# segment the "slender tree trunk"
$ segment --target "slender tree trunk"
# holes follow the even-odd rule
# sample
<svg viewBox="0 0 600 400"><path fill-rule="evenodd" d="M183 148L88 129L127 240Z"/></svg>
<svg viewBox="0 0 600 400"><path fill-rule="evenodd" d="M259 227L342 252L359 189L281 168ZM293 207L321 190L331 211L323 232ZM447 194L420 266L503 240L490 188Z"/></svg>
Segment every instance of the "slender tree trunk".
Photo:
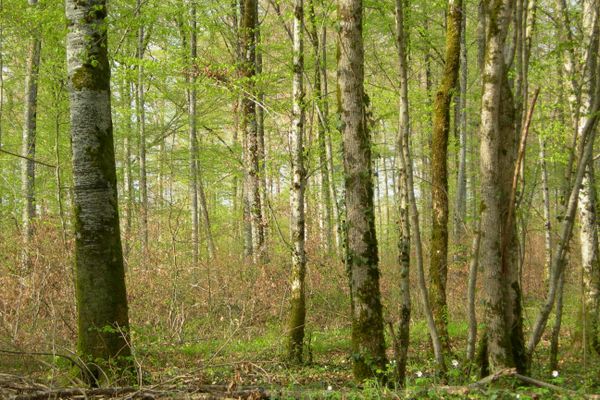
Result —
<svg viewBox="0 0 600 400"><path fill-rule="evenodd" d="M125 127L126 131L125 140L125 179L126 201L125 215L126 217L124 239L125 237L124 252L124 256L127 261L131 247L130 243L132 234L132 228L133 214L135 199L135 195L133 179L132 160L132 146L131 141L132 123L131 125L132 85L126 81L122 90L123 94L125 115L126 120Z"/></svg>
<svg viewBox="0 0 600 400"><path fill-rule="evenodd" d="M268 217L267 208L268 204L267 183L267 158L265 141L264 116L265 118L264 107L265 97L264 90L260 87L257 95L258 103L256 107L257 138L258 142L259 183L261 220L260 222L263 235L263 247L262 254L266 257L266 249L268 229ZM257 24L255 33L256 35L256 74L260 79L263 69L263 60L262 55L263 51L261 47L261 28ZM258 1L256 1L256 13L258 21Z"/></svg>
<svg viewBox="0 0 600 400"><path fill-rule="evenodd" d="M313 49L315 61L315 71L313 87L318 119L317 137L318 143L320 203L320 223L322 238L328 254L331 254L333 247L332 205L331 200L329 172L327 156L327 145L328 125L327 116L325 112L327 105L326 93L323 90L326 83L321 80L322 68L321 53L319 49L319 36L317 26L315 8L314 4L315 0L309 0L308 7L309 5L310 38Z"/></svg>
<svg viewBox="0 0 600 400"><path fill-rule="evenodd" d="M587 163L592 158L593 146L596 133L595 125L598 117L599 103L598 101L599 97L598 88L594 94L594 100L590 115L581 131L581 135L583 146L580 146L579 155L579 160L576 173L573 180L568 200L561 215L564 215L560 232L559 240L552 263L550 273L550 282L546 299L539 311L531 331L527 346L527 351L530 358L542 335L553 307L558 287L559 277L563 273L567 249L571 238L578 201L579 192L583 179Z"/></svg>
<svg viewBox="0 0 600 400"><path fill-rule="evenodd" d="M197 133L196 110L197 105L196 72L197 43L196 14L196 4L194 0L190 0L190 49L189 70L187 75L188 85L188 115L189 119L190 177L191 216L192 230L192 245L193 265L197 266L199 261L200 247L200 237L198 191L198 163L199 155Z"/></svg>
<svg viewBox="0 0 600 400"><path fill-rule="evenodd" d="M246 192L248 212L250 221L252 244L252 254L254 262L264 262L264 238L262 210L260 199L260 178L259 167L260 163L256 113L256 90L254 80L256 73L256 37L255 32L257 28L257 11L256 0L244 0L243 14L241 30L242 40L242 50L244 54L244 60L242 64L242 75L245 85L245 89L242 101L242 119L241 123L246 139Z"/></svg>
<svg viewBox="0 0 600 400"><path fill-rule="evenodd" d="M399 196L399 219L398 258L400 269L400 279L399 286L401 294L400 303L400 320L398 330L398 351L396 368L398 384L403 388L406 383L406 369L410 336L411 299L410 292L410 258L411 242L409 190L413 190L409 184L409 170L406 162L401 162L399 166L397 192ZM396 22L396 42L399 54L400 64L400 79L401 91L399 113L399 125L397 145L397 152L400 160L404 161L403 152L408 153L410 126L408 104L408 88L406 54L406 42L404 22L404 9L403 0L396 0L395 4Z"/></svg>
<svg viewBox="0 0 600 400"><path fill-rule="evenodd" d="M139 166L140 172L141 219L142 253L146 253L148 249L148 204L147 181L146 153L145 102L144 74L143 61L145 50L145 31L144 26L141 22L138 31L137 43L138 73L136 87L136 112L138 135ZM137 0L136 6L138 17L141 13L141 8L142 4L141 0Z"/></svg>
<svg viewBox="0 0 600 400"><path fill-rule="evenodd" d="M499 119L501 114L500 105L502 97L502 86L506 73L504 65L504 47L512 10L510 0L491 0L484 2L484 11L488 24L483 75L483 89L481 119L480 163L482 212L481 217L482 230L480 262L484 272L484 305L487 336L487 347L491 372L495 372L499 370L513 365L510 338L505 317L504 297L506 292L504 276L502 269L501 248L502 236L498 227L503 226L500 199L498 152L500 152L501 136Z"/></svg>
<svg viewBox="0 0 600 400"><path fill-rule="evenodd" d="M460 39L460 75L459 86L460 92L458 104L458 118L459 144L458 169L456 188L456 196L454 226L455 241L459 244L464 234L466 225L467 193L467 126L467 93L468 65L466 35L466 12L461 12L462 17Z"/></svg>
<svg viewBox="0 0 600 400"><path fill-rule="evenodd" d="M382 307L380 297L378 259L374 212L370 138L365 114L364 69L364 52L362 36L362 20L363 13L361 0L340 0L338 8L340 25L339 36L340 53L338 63L344 156L345 186L345 198L347 218L346 235L352 311L352 345L354 378L360 381L378 374L378 370L384 371L386 361L383 328Z"/></svg>
<svg viewBox="0 0 600 400"><path fill-rule="evenodd" d="M462 19L462 0L449 0L448 5L449 9L447 21L445 65L441 85L436 95L434 107L432 142L432 190L432 222L430 267L429 271L430 283L430 294L432 309L444 351L448 352L450 348L450 341L448 333L448 313L446 297L447 272L448 264L448 174L447 170L448 144L450 125L450 109L452 94L457 84L460 61L460 42Z"/></svg>
<svg viewBox="0 0 600 400"><path fill-rule="evenodd" d="M477 275L479 264L479 253L481 238L481 220L478 218L477 228L473 240L471 251L471 258L469 266L468 287L468 291L467 295L468 301L468 312L469 328L468 332L466 356L469 362L473 362L475 359L475 351L477 339L476 297L476 289Z"/></svg>
<svg viewBox="0 0 600 400"><path fill-rule="evenodd" d="M293 100L292 111L293 117L289 140L291 153L292 167L292 184L290 196L291 210L291 233L292 247L291 292L291 309L289 331L288 358L295 363L302 363L306 311L305 304L305 275L306 271L305 238L304 192L306 179L304 167L304 148L303 144L305 109L303 74L304 74L303 42L304 38L304 17L303 0L295 0L294 5L293 36L293 79L292 96Z"/></svg>
<svg viewBox="0 0 600 400"><path fill-rule="evenodd" d="M427 321L428 328L432 342L436 360L440 373L445 374L445 364L442 346L431 309L426 284L423 261L423 254L419 221L419 215L415 195L412 159L410 147L410 131L408 89L408 69L404 20L404 9L402 0L396 0L396 36L399 62L400 94L399 114L400 114L399 141L401 147L399 153L399 168L406 170L406 182L399 181L398 185L405 185L408 198L411 229L411 238L415 245L415 251L419 290L421 294L423 306Z"/></svg>
<svg viewBox="0 0 600 400"><path fill-rule="evenodd" d="M113 361L122 366L131 365L128 311L119 224L116 175L110 101L110 68L108 57L105 18L107 14L106 3L102 0L82 1L66 0L66 15L69 22L67 40L67 59L71 109L71 128L73 156L76 282L78 321L78 350L92 375L91 380L95 381L108 370L100 361Z"/></svg>
<svg viewBox="0 0 600 400"><path fill-rule="evenodd" d="M539 140L540 151L539 155L540 159L542 183L543 207L544 220L545 254L544 277L546 282L548 282L549 278L550 267L552 262L552 252L553 248L552 239L552 227L550 211L550 197L548 181L548 177L545 147L546 149L546 140L540 137Z"/></svg>
<svg viewBox="0 0 600 400"><path fill-rule="evenodd" d="M565 279L564 277L565 273L564 270L559 278L558 285L557 301L556 307L554 324L552 329L550 351L550 363L549 361L550 370L556 370L558 366L559 341L562 318L563 306L564 284Z"/></svg>
<svg viewBox="0 0 600 400"><path fill-rule="evenodd" d="M23 261L23 266L26 268L30 267L29 251L28 247L34 232L33 224L33 220L36 216L35 181L35 164L36 144L37 122L38 80L40 63L41 47L40 33L37 28L34 28L30 43L26 69L25 88L25 100L24 123L22 142L22 154L25 158L21 159L22 190L24 198L23 217L23 238L24 242ZM38 0L28 0L29 8L33 9L37 7Z"/></svg>

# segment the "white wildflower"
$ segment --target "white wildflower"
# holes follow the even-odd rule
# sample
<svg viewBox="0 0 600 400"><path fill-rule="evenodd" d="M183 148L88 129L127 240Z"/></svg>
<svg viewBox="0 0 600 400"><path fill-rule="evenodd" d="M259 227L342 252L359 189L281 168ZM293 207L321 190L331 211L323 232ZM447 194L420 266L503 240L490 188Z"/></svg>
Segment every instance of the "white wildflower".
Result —
<svg viewBox="0 0 600 400"><path fill-rule="evenodd" d="M422 371L417 371L416 374L417 377L420 378L424 375L423 374Z"/></svg>
<svg viewBox="0 0 600 400"><path fill-rule="evenodd" d="M460 365L459 364L458 360L454 359L453 359L451 363L452 363L453 367L456 368Z"/></svg>
<svg viewBox="0 0 600 400"><path fill-rule="evenodd" d="M328 391L332 391L332 389L333 389L331 385L330 384L327 388Z"/></svg>
<svg viewBox="0 0 600 400"><path fill-rule="evenodd" d="M559 372L557 370L553 370L552 372L552 376L553 378L557 378L559 376Z"/></svg>

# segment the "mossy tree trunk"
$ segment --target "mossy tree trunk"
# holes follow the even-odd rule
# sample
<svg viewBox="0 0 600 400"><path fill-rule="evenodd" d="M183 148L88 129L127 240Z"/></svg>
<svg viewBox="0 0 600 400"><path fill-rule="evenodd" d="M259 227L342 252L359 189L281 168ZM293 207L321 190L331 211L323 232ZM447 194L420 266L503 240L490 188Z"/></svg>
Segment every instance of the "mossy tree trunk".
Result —
<svg viewBox="0 0 600 400"><path fill-rule="evenodd" d="M352 354L354 378L360 381L375 375L377 370L384 370L386 360L383 330L382 307L380 298L378 258L374 213L372 164L371 159L371 146L365 111L366 96L364 90L364 52L362 34L362 25L363 13L361 0L341 0L338 5L339 31L339 53L338 66L342 129L344 153L347 259L350 283L352 316Z"/></svg>
<svg viewBox="0 0 600 400"><path fill-rule="evenodd" d="M303 53L304 21L304 15L303 0L295 0L294 5L293 36L293 64L292 111L293 117L289 140L291 153L292 167L292 181L290 197L291 213L292 266L291 273L291 309L289 330L288 357L291 362L302 363L303 343L305 331L305 317L306 313L305 300L305 280L306 266L305 243L305 222L304 195L306 176L304 165L304 148L303 144L305 109L304 89L303 85L304 63Z"/></svg>
<svg viewBox="0 0 600 400"><path fill-rule="evenodd" d="M126 365L131 360L124 358L130 355L128 311L119 224L116 174L110 99L110 66L108 61L106 23L106 2L102 0L67 0L66 5L66 15L68 20L67 61L70 92L70 116L73 158L76 288L78 319L78 349L96 379L100 375L99 362L116 361Z"/></svg>
<svg viewBox="0 0 600 400"><path fill-rule="evenodd" d="M432 222L430 267L429 271L430 281L430 294L432 309L442 345L447 353L450 348L448 329L448 313L446 297L446 292L448 261L448 174L447 165L448 145L450 126L450 107L453 94L457 84L460 64L460 42L462 19L462 0L449 0L446 37L446 49L444 70L441 85L436 95L434 106L433 128L431 153L432 161L431 165L432 191Z"/></svg>

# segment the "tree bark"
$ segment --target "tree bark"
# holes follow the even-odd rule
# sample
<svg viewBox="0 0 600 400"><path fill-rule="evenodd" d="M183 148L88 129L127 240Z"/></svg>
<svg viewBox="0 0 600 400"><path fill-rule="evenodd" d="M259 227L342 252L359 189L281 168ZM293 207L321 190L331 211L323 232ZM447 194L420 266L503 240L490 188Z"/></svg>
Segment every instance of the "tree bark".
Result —
<svg viewBox="0 0 600 400"><path fill-rule="evenodd" d="M110 102L110 67L108 59L106 25L106 4L104 0L66 0L66 15L69 22L67 40L67 60L71 109L70 115L73 155L76 285L78 320L78 349L95 379L99 378L103 367L105 372L107 365L99 365L99 361L114 361L121 365L131 365L128 311L119 224L116 174Z"/></svg>
<svg viewBox="0 0 600 400"><path fill-rule="evenodd" d="M317 133L318 149L319 171L319 194L320 196L319 211L321 238L325 244L325 248L328 254L331 254L333 247L332 238L333 240L332 210L329 173L327 154L327 145L328 125L327 116L325 112L327 99L326 97L327 93L321 78L321 56L315 9L315 0L309 0L308 6L309 6L310 37L315 61L315 71L313 88L316 106L318 124Z"/></svg>
<svg viewBox="0 0 600 400"><path fill-rule="evenodd" d="M506 74L504 62L504 47L512 10L512 2L508 0L489 0L484 2L484 13L488 22L483 73L483 88L481 118L480 163L482 213L481 218L482 230L480 262L484 273L483 278L484 294L483 298L487 336L487 346L490 371L495 372L513 366L510 338L505 317L505 305L504 298L506 292L504 274L502 267L501 247L502 237L498 227L503 226L499 181L500 179L498 158L502 137L500 126L502 87Z"/></svg>
<svg viewBox="0 0 600 400"><path fill-rule="evenodd" d="M460 64L460 42L462 19L462 0L449 0L448 5L445 64L441 85L436 95L434 107L432 142L431 154L432 158L431 168L432 184L432 222L430 267L429 271L430 283L430 296L432 308L436 325L444 351L448 352L450 348L450 342L448 332L448 313L446 297L446 292L448 261L448 175L447 168L448 146L450 127L450 108L453 92L457 83Z"/></svg>
<svg viewBox="0 0 600 400"><path fill-rule="evenodd" d="M242 44L242 50L244 54L244 59L241 66L241 74L244 81L244 94L242 98L242 117L241 126L245 135L246 147L245 167L246 171L246 193L248 212L250 222L252 246L252 255L255 263L263 262L265 257L263 221L260 194L260 169L259 142L256 115L256 89L254 79L256 75L256 37L255 32L257 28L257 9L256 0L244 0L243 14L241 30Z"/></svg>
<svg viewBox="0 0 600 400"><path fill-rule="evenodd" d="M459 244L465 232L467 202L467 177L466 175L467 161L467 97L468 65L466 35L466 12L461 12L462 18L460 36L460 76L459 85L460 93L458 101L458 113L456 118L458 119L459 143L458 169L457 180L454 226L455 241Z"/></svg>
<svg viewBox="0 0 600 400"><path fill-rule="evenodd" d="M304 195L306 176L304 165L304 147L303 143L305 110L304 87L303 79L304 69L304 11L303 0L295 0L294 5L293 34L293 62L292 113L293 117L289 140L291 153L292 186L290 196L291 210L290 217L292 248L291 285L291 309L289 330L288 357L291 362L302 363L306 311L305 304L305 276L306 272Z"/></svg>
<svg viewBox="0 0 600 400"><path fill-rule="evenodd" d="M29 52L27 60L25 84L25 100L24 123L22 142L22 153L23 157L21 161L22 187L23 195L25 200L23 210L23 238L24 242L23 261L23 266L26 270L30 266L29 251L28 247L34 232L33 224L33 220L36 216L35 183L35 164L37 120L38 84L41 50L41 41L39 29L36 26L33 31L29 48ZM29 0L28 3L31 10L37 8L38 0Z"/></svg>
<svg viewBox="0 0 600 400"><path fill-rule="evenodd" d="M138 135L138 143L140 175L141 219L142 252L145 254L148 249L148 204L146 154L145 104L144 74L143 61L145 50L145 28L141 21L138 29L137 44L138 73L136 85L136 112ZM142 0L136 0L136 11L139 18L141 14Z"/></svg>
<svg viewBox="0 0 600 400"><path fill-rule="evenodd" d="M343 136L345 183L345 199L347 218L346 234L347 248L347 259L350 282L352 317L352 345L354 378L360 381L376 375L378 370L384 371L386 361L383 328L382 307L380 297L378 260L374 213L373 190L373 180L370 140L365 112L364 71L364 52L362 36L362 21L363 13L361 0L341 0L338 7L339 23L339 41L340 51L338 63L342 132Z"/></svg>

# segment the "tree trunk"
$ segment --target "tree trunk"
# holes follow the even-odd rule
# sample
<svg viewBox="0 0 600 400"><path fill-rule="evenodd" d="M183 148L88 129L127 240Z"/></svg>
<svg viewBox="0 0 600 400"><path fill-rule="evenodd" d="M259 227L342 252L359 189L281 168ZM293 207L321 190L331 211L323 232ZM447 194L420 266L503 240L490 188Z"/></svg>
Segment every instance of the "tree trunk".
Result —
<svg viewBox="0 0 600 400"><path fill-rule="evenodd" d="M412 160L410 148L410 128L408 94L408 70L403 5L402 0L396 0L396 35L399 63L400 92L399 117L399 137L400 151L398 151L399 161L399 168L406 170L406 182L399 181L398 185L405 185L408 198L412 240L415 245L415 251L419 289L421 294L424 312L427 320L427 324L439 370L443 375L445 371L445 365L442 346L431 309L426 284L423 261L423 255L418 210L415 195Z"/></svg>
<svg viewBox="0 0 600 400"><path fill-rule="evenodd" d="M131 134L132 130L131 123L131 97L132 87L130 83L126 82L123 86L123 93L125 116L126 120L125 127L126 131L125 140L125 179L126 203L125 214L126 218L124 238L125 238L124 251L124 256L127 261L131 246L130 242L132 238L132 228L133 214L135 199L135 195L133 179L132 160L132 153Z"/></svg>
<svg viewBox="0 0 600 400"><path fill-rule="evenodd" d="M105 19L107 14L105 0L86 1L66 0L66 15L69 22L67 40L67 59L71 109L71 128L73 155L76 282L78 321L78 349L95 381L107 370L108 364L99 364L100 361L113 361L122 366L131 365L128 311L119 224L116 175L110 101L110 68L108 57Z"/></svg>
<svg viewBox="0 0 600 400"><path fill-rule="evenodd" d="M483 75L483 88L481 118L480 164L482 213L481 218L482 230L480 262L484 271L483 284L485 289L483 298L487 333L487 348L491 373L513 366L510 338L506 323L504 298L506 292L504 274L502 269L501 248L502 236L498 227L503 226L500 198L498 153L500 152L501 138L500 123L502 91L502 86L507 72L504 65L504 47L512 10L510 0L492 0L484 2L484 10L488 24Z"/></svg>
<svg viewBox="0 0 600 400"><path fill-rule="evenodd" d="M477 338L476 298L476 289L477 275L479 264L479 256L481 237L481 220L478 218L477 228L473 240L471 251L471 258L469 267L468 286L468 291L467 295L468 301L468 316L469 330L468 332L466 358L470 363L474 361Z"/></svg>
<svg viewBox="0 0 600 400"><path fill-rule="evenodd" d="M189 120L190 178L190 184L192 236L192 244L193 266L198 266L200 250L200 237L198 193L198 161L199 155L197 134L196 111L197 103L196 74L197 40L196 23L196 4L194 0L190 0L190 47L189 52L190 56L189 63L189 70L187 74L188 88L188 116Z"/></svg>
<svg viewBox="0 0 600 400"><path fill-rule="evenodd" d="M450 342L448 332L448 313L446 297L446 290L448 262L447 258L448 248L448 184L447 161L448 145L450 126L450 108L453 92L457 84L460 61L460 42L462 19L462 0L449 0L448 6L449 10L447 20L445 66L441 84L436 95L434 107L432 142L431 153L432 157L431 169L432 181L432 222L430 267L429 271L430 283L430 296L433 313L444 351L448 352L450 348Z"/></svg>
<svg viewBox="0 0 600 400"><path fill-rule="evenodd" d="M148 249L148 204L147 181L146 152L145 105L144 73L143 61L145 50L145 35L144 26L141 22L138 31L137 43L138 73L136 87L136 112L138 135L139 166L140 170L141 219L142 253L145 254ZM136 7L138 17L140 16L142 4L141 0L137 0Z"/></svg>
<svg viewBox="0 0 600 400"><path fill-rule="evenodd" d="M30 44L26 70L25 87L25 98L24 127L22 141L22 154L25 158L21 159L22 189L25 200L23 210L23 238L24 242L23 261L23 266L26 270L30 266L29 251L28 247L34 232L33 225L33 220L36 215L35 192L35 160L37 121L38 81L40 63L41 47L40 33L37 28L34 28ZM37 8L38 0L28 0L29 8Z"/></svg>
<svg viewBox="0 0 600 400"><path fill-rule="evenodd" d="M339 36L340 53L338 63L342 128L344 153L345 189L345 200L347 217L346 236L352 312L352 345L354 378L360 381L376 375L378 370L384 371L386 361L383 328L382 307L380 297L377 245L374 216L373 185L370 139L365 113L364 71L364 52L362 36L362 0L340 0L338 8L340 25Z"/></svg>
<svg viewBox="0 0 600 400"><path fill-rule="evenodd" d="M264 118L265 116L264 110L265 96L262 86L258 91L257 97L258 101L256 109L257 137L258 143L259 183L261 215L261 228L263 235L263 248L262 253L266 258L266 248L268 229L268 218L267 207L268 203L267 186L267 158L265 140ZM261 44L261 29L258 24L255 31L256 39L256 74L259 80L263 70L263 62ZM258 21L258 0L256 4L257 9L256 13Z"/></svg>
<svg viewBox="0 0 600 400"><path fill-rule="evenodd" d="M248 212L250 223L252 243L252 254L254 262L264 262L264 238L262 210L260 198L260 178L259 167L260 163L259 144L256 116L256 91L254 79L256 75L256 48L257 11L256 0L244 0L243 14L241 30L242 42L242 49L244 56L241 68L241 74L244 80L245 89L242 101L242 117L241 126L245 134L246 146L245 168L246 172L246 193Z"/></svg>
<svg viewBox="0 0 600 400"><path fill-rule="evenodd" d="M467 194L467 179L466 175L467 161L467 97L468 65L466 35L466 12L461 12L462 17L460 39L460 78L459 85L460 93L458 103L458 113L457 117L458 121L459 141L458 171L457 178L454 228L455 242L460 243L465 231L466 222Z"/></svg>
<svg viewBox="0 0 600 400"><path fill-rule="evenodd" d="M327 155L327 146L328 124L326 112L327 103L326 92L324 92L324 83L321 78L321 53L319 50L319 36L317 26L314 2L316 0L309 0L309 8L310 36L315 61L314 92L318 121L318 128L317 132L319 165L320 211L320 226L322 237L327 253L331 254L333 248L332 237L333 239L332 210L329 173ZM325 44L321 42L321 47Z"/></svg>
<svg viewBox="0 0 600 400"><path fill-rule="evenodd" d="M293 117L289 140L291 153L292 186L290 196L291 210L290 217L292 248L291 285L291 309L289 331L288 357L291 362L298 363L302 362L306 310L305 305L305 275L306 271L305 238L304 192L306 179L304 167L304 148L303 144L305 109L303 74L304 74L303 43L304 19L303 0L295 0L294 5L293 36L293 79L292 96L293 100L292 111Z"/></svg>
<svg viewBox="0 0 600 400"><path fill-rule="evenodd" d="M550 195L549 191L547 167L545 150L546 144L546 140L540 137L539 140L540 152L539 154L541 167L542 187L543 203L544 225L545 251L544 278L547 283L549 279L549 272L552 261L552 253L553 247L552 242L552 227L550 211Z"/></svg>
<svg viewBox="0 0 600 400"><path fill-rule="evenodd" d="M596 205L596 193L593 160L590 159L587 165L579 194L578 208L579 234L581 245L581 259L583 274L583 306L584 310L582 314L584 331L583 338L592 338L591 332L597 332L597 316L600 303L600 261L598 251L598 227L596 223L597 216ZM578 118L578 141L581 147L583 140L583 134L581 130L587 121L594 99L595 86L598 84L597 79L597 56L599 44L599 6L597 0L585 0L583 4L583 29L584 43L589 43L583 65L582 87L581 92ZM588 348L589 343L583 345ZM592 329L586 329L586 326Z"/></svg>

